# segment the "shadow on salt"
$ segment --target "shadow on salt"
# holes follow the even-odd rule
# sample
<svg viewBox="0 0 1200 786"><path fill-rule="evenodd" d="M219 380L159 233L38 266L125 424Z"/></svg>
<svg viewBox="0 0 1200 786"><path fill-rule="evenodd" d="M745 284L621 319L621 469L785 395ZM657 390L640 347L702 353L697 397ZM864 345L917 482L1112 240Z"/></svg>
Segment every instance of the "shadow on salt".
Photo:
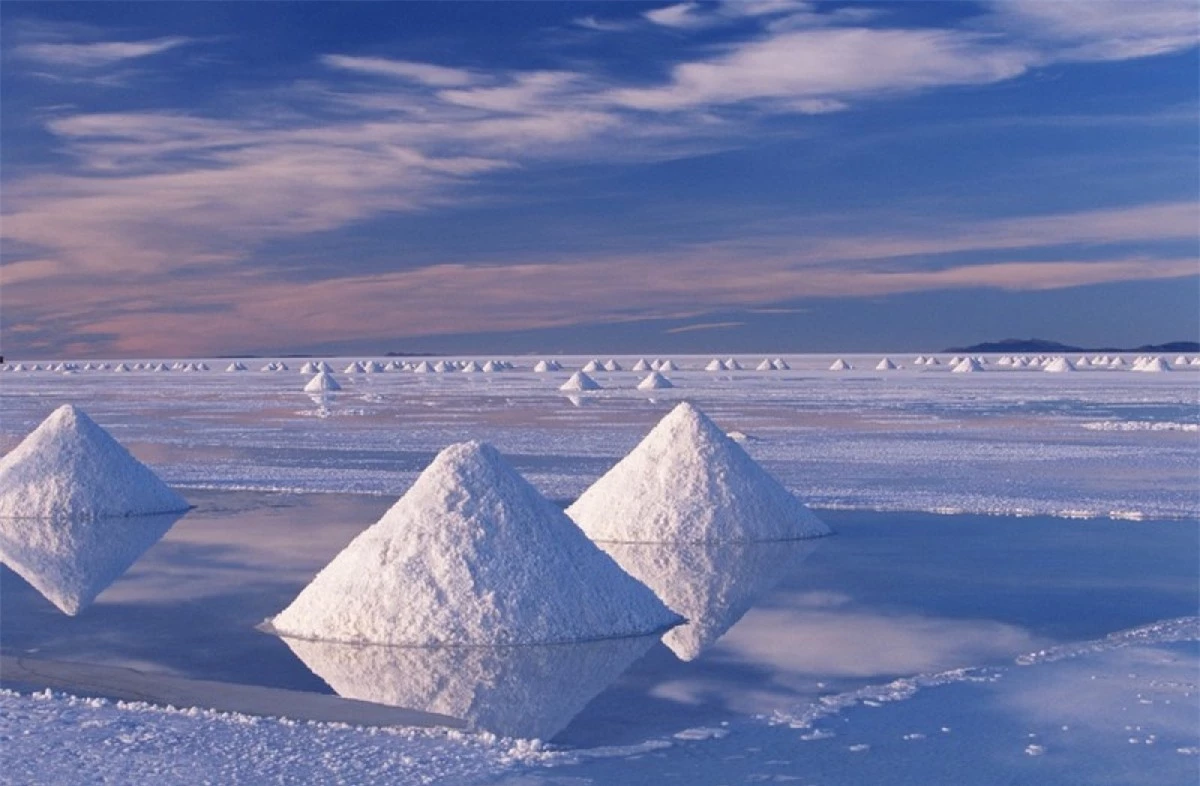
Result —
<svg viewBox="0 0 1200 786"><path fill-rule="evenodd" d="M657 634L573 643L538 645L415 647L384 645L363 645L280 637L300 660L340 697L391 706L420 710L461 719L472 728L505 736L549 740L565 728L580 711L658 641Z"/></svg>
<svg viewBox="0 0 1200 786"><path fill-rule="evenodd" d="M756 602L798 568L819 546L819 542L810 540L736 543L635 543L597 542L625 571L650 587L664 604L688 621L663 635L662 642L682 661L693 661L718 640L750 610Z"/></svg>

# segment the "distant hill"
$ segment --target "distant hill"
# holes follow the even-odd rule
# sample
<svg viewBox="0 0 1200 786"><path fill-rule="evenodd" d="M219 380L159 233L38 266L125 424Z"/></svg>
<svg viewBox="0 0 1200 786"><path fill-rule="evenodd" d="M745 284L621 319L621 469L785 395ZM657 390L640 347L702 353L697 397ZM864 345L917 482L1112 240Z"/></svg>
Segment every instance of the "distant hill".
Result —
<svg viewBox="0 0 1200 786"><path fill-rule="evenodd" d="M1180 341L1154 345L1145 345L1132 348L1110 347L1079 347L1058 342L1034 338L1026 339L1010 339L981 343L965 347L955 347L942 350L947 353L1036 353L1111 352L1174 353L1200 353L1200 342L1190 341Z"/></svg>

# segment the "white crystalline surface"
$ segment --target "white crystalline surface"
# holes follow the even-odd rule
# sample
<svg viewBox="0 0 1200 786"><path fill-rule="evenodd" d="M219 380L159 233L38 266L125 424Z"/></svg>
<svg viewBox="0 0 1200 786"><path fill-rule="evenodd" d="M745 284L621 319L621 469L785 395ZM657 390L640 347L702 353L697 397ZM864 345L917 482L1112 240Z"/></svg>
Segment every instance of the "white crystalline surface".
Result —
<svg viewBox="0 0 1200 786"><path fill-rule="evenodd" d="M276 632L287 636L340 642L408 645L553 643L647 634L680 622L649 589L623 572L610 557L601 552L563 513L510 468L494 447L472 441L445 448L408 491L379 521L352 541L271 623Z"/></svg>
<svg viewBox="0 0 1200 786"><path fill-rule="evenodd" d="M1041 368L1045 372L1060 373L1067 372L1071 372L1076 370L1070 361L1062 357L1057 357Z"/></svg>
<svg viewBox="0 0 1200 786"><path fill-rule="evenodd" d="M58 408L0 462L0 519L25 518L54 518L87 519L134 516L185 511L189 505L82 411L69 404Z"/></svg>
<svg viewBox="0 0 1200 786"><path fill-rule="evenodd" d="M593 380L588 374L583 371L576 371L567 382L560 386L560 391L581 391L596 390L600 389L600 385Z"/></svg>
<svg viewBox="0 0 1200 786"><path fill-rule="evenodd" d="M690 542L784 540L830 535L829 528L708 418L689 403L682 403L664 418L637 447L581 495L567 512L593 540L628 542Z"/></svg>

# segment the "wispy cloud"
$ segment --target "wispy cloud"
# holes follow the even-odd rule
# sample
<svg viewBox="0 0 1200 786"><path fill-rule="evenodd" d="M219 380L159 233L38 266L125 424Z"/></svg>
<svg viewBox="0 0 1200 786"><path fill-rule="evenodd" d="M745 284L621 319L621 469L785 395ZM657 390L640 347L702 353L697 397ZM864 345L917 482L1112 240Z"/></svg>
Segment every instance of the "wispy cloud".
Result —
<svg viewBox="0 0 1200 786"><path fill-rule="evenodd" d="M397 60L378 57L363 57L329 54L320 58L324 64L332 68L366 74L407 80L423 85L434 87L460 87L476 83L481 78L469 70L411 61Z"/></svg>
<svg viewBox="0 0 1200 786"><path fill-rule="evenodd" d="M87 69L104 67L127 61L156 55L189 43L191 39L185 37L173 36L141 41L102 41L87 43L68 43L54 42L28 43L17 46L12 53L16 57L45 65Z"/></svg>
<svg viewBox="0 0 1200 786"><path fill-rule="evenodd" d="M743 326L747 323L740 321L726 321L722 322L699 323L680 326L667 329L664 332L668 334L676 334L700 331L720 330Z"/></svg>

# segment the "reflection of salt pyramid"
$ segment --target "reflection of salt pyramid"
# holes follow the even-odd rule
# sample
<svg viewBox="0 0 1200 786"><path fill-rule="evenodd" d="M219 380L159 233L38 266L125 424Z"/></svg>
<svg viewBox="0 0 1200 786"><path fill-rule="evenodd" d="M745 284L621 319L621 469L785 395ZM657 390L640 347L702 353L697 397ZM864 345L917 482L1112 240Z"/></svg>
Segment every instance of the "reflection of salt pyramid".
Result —
<svg viewBox="0 0 1200 786"><path fill-rule="evenodd" d="M489 647L409 647L351 644L283 638L294 653L341 697L416 709L466 720L471 727L506 736L549 739L566 727L570 720L659 639L650 635L565 644Z"/></svg>
<svg viewBox="0 0 1200 786"><path fill-rule="evenodd" d="M358 536L271 623L276 632L285 636L342 642L425 646L443 644L525 644L575 641L644 634L665 629L680 621L645 586L628 576L561 512L509 466L492 447L473 441L446 448L381 520Z"/></svg>
<svg viewBox="0 0 1200 786"><path fill-rule="evenodd" d="M83 412L70 405L61 406L0 462L0 559L68 614L73 614L89 603L164 534L189 505Z"/></svg>
<svg viewBox="0 0 1200 786"><path fill-rule="evenodd" d="M818 545L810 540L789 542L652 544L642 543L602 543L601 547L632 575L647 584L666 605L686 618L688 622L669 631L663 637L663 641L681 660L692 661L738 622L757 600L796 568Z"/></svg>
<svg viewBox="0 0 1200 786"><path fill-rule="evenodd" d="M586 491L567 511L591 538L600 541L646 542L680 542L784 540L822 536L831 532L809 509L756 463L745 451L693 405L684 402L667 415L636 448Z"/></svg>

